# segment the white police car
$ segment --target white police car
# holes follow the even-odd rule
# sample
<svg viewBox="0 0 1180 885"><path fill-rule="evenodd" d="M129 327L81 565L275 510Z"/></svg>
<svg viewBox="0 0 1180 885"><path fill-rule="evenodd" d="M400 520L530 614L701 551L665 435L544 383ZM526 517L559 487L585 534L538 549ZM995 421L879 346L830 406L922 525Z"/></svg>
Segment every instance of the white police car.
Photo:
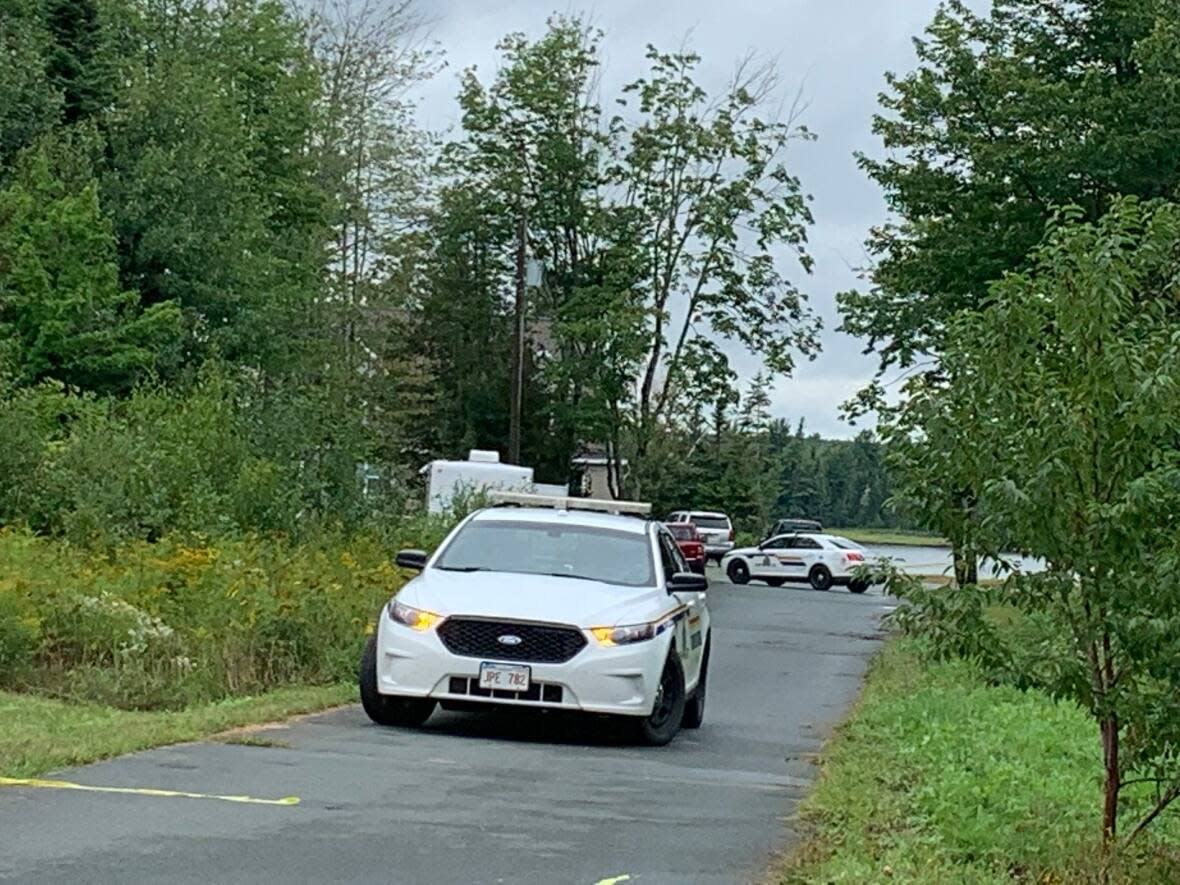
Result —
<svg viewBox="0 0 1180 885"><path fill-rule="evenodd" d="M828 590L832 585L844 586L854 593L863 593L870 585L856 576L856 569L869 562L867 551L861 545L840 536L817 533L788 533L769 538L757 546L734 549L723 558L721 566L732 583L747 584L751 579L764 581L772 586L780 586L786 582L809 583L815 590Z"/></svg>
<svg viewBox="0 0 1180 885"><path fill-rule="evenodd" d="M362 706L373 721L385 725L413 726L423 724L438 705L460 710L482 705L575 711L622 716L639 741L659 745L671 741L682 726L698 728L703 720L711 639L705 577L692 572L666 528L646 518L649 506L497 492L497 505L474 513L455 528L432 556L420 551L401 551L397 564L422 571L386 605L362 658L359 677Z"/></svg>

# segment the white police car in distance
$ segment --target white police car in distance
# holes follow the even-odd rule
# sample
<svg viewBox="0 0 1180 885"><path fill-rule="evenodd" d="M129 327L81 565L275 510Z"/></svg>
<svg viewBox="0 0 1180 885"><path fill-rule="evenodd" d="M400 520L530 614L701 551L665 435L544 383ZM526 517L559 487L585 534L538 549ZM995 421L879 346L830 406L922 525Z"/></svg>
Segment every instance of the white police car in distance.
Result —
<svg viewBox="0 0 1180 885"><path fill-rule="evenodd" d="M834 585L847 587L852 593L864 593L870 585L858 576L857 570L869 562L868 553L861 545L840 536L818 533L788 533L767 539L757 546L732 550L723 558L721 566L732 583L747 584L752 578L776 587L788 582L809 583L815 590L827 590Z"/></svg>
<svg viewBox="0 0 1180 885"><path fill-rule="evenodd" d="M573 711L622 716L640 742L666 745L682 727L698 728L703 720L711 639L705 577L692 572L664 525L647 519L648 505L499 493L492 497L499 505L476 512L456 527L432 556L420 551L401 551L397 564L422 570L383 610L362 658L359 680L362 705L371 719L382 725L415 726L424 723L438 705L459 710L482 704Z"/></svg>

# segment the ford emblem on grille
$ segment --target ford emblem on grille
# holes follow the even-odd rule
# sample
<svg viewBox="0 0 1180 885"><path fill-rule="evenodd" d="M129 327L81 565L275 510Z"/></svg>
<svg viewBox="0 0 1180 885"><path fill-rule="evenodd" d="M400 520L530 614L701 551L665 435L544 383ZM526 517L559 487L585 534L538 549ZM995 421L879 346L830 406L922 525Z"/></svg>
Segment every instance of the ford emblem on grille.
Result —
<svg viewBox="0 0 1180 885"><path fill-rule="evenodd" d="M515 646L520 645L522 641L521 637L511 634L497 636L497 641L501 644L508 646Z"/></svg>

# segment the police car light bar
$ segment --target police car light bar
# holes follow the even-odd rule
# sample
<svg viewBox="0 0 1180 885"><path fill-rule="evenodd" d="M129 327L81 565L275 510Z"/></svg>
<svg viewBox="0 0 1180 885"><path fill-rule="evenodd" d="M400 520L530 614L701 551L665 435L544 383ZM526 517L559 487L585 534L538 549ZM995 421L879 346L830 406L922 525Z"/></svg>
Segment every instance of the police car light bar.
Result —
<svg viewBox="0 0 1180 885"><path fill-rule="evenodd" d="M513 506L550 508L562 510L579 510L638 516L648 516L651 512L651 503L553 496L507 491L491 491L488 497L493 506Z"/></svg>

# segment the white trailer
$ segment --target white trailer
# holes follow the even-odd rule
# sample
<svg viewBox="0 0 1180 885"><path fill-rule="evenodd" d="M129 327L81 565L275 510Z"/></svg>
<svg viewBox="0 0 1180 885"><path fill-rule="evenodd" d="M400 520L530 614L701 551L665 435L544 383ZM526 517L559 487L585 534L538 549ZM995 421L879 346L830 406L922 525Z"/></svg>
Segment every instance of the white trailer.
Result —
<svg viewBox="0 0 1180 885"><path fill-rule="evenodd" d="M450 509L456 497L467 494L478 494L497 490L527 492L534 489L534 468L500 463L498 451L471 450L467 461L441 460L433 461L423 467L420 473L427 474L427 507L429 513L440 513Z"/></svg>

